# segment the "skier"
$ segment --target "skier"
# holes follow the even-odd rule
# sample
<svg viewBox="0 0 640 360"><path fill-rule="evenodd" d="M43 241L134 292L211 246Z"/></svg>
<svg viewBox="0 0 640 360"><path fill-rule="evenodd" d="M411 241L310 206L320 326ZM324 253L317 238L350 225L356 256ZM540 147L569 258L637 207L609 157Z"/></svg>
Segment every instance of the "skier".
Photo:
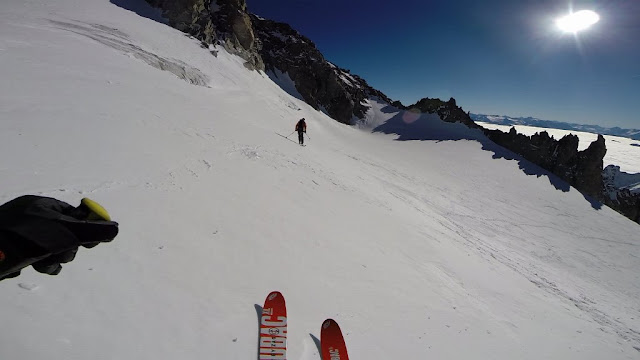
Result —
<svg viewBox="0 0 640 360"><path fill-rule="evenodd" d="M81 206L75 207L56 199L32 195L25 195L12 200L0 206L0 280L18 276L22 269L30 265L38 272L54 275L58 274L62 268L61 264L72 261L80 245L90 249L102 242L111 241L118 234L118 223L111 221L107 212L98 203L86 198L82 199Z"/></svg>
<svg viewBox="0 0 640 360"><path fill-rule="evenodd" d="M294 130L298 132L299 145L304 145L304 133L306 133L306 127L305 118L301 118L297 123Z"/></svg>

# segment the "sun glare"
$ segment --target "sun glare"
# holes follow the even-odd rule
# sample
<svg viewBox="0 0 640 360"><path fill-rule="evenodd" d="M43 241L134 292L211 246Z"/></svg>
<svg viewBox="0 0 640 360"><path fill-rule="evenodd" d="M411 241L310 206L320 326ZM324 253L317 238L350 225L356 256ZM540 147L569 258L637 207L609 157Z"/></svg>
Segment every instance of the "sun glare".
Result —
<svg viewBox="0 0 640 360"><path fill-rule="evenodd" d="M593 11L589 10L582 10L577 12L567 15L556 20L556 24L562 31L567 32L576 33L586 29L597 23L600 19L599 15Z"/></svg>

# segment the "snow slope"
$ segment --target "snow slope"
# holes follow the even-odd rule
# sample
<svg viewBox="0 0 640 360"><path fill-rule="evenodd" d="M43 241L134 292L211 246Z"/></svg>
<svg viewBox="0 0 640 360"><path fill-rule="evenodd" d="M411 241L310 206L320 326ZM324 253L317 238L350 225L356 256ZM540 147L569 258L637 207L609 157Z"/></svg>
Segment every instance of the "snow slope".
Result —
<svg viewBox="0 0 640 360"><path fill-rule="evenodd" d="M26 269L20 277L0 282L0 359L257 359L258 306L274 288L285 293L289 314L289 359L320 359L313 336L319 337L321 321L330 316L341 324L352 359L638 359L640 349L640 241L636 224L607 208L596 209L575 189L556 190L554 177L525 175L517 161L493 158L494 152L483 150L480 136L430 117L419 128L459 136L457 141L398 141L398 136L367 132L337 123L280 89L264 74L245 70L240 59L219 51L216 58L184 34L128 10L105 0L7 0L0 2L0 174L2 202L26 193L57 197L75 205L85 195L101 202L121 225L121 234L111 243L81 251L59 276L49 277ZM299 117L306 117L311 138L305 148L285 139ZM421 122L407 116L407 126ZM126 8L143 9L142 3Z"/></svg>
<svg viewBox="0 0 640 360"><path fill-rule="evenodd" d="M622 171L630 173L640 173L640 143L636 140L616 136L604 135L606 142L607 152L604 159L604 167L611 165L615 165L620 166ZM596 140L598 135L593 133L536 127L521 125L514 125L517 132L525 135L530 136L543 131L547 132L557 140L568 134L573 134L579 137L579 150L585 150L592 142ZM512 126L492 124L493 123L476 122L480 125L488 129L497 130L508 132Z"/></svg>

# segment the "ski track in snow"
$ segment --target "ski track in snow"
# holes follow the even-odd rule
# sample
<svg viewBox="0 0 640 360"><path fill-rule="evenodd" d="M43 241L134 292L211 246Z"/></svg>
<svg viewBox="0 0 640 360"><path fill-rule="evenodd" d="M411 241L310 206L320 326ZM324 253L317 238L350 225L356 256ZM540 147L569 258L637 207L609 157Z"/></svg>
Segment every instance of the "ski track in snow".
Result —
<svg viewBox="0 0 640 360"><path fill-rule="evenodd" d="M558 287L553 281L544 277L545 270L534 263L529 262L525 259L515 260L506 255L507 253L485 242L480 240L471 233L467 232L460 228L458 230L450 229L457 233L468 242L470 246L484 255L486 259L492 258L499 261L525 277L531 282L548 293L571 302L577 308L589 315L594 321L603 326L602 331L612 331L626 341L631 341L635 343L640 343L640 332L631 328L626 324L613 318L609 315L599 309L597 303L584 294L580 294L577 296L572 295ZM636 246L635 244L625 243L625 245ZM508 225L517 226L523 226L511 223ZM606 239L598 239L596 240L607 241Z"/></svg>
<svg viewBox="0 0 640 360"><path fill-rule="evenodd" d="M473 233L451 221L452 217L460 216L449 213L449 218L440 218L440 224L458 235L460 239L468 244L472 248L481 254L488 260L494 259L509 267L524 276L531 282L548 293L571 302L577 308L589 315L592 319L602 326L602 331L612 331L626 341L631 341L640 344L640 332L631 328L626 324L613 318L599 309L597 303L584 294L574 296L561 289L551 280L544 277L545 271L535 264L523 259L516 260L507 256L508 252L504 252L479 238ZM397 172L391 172L386 168L367 161L362 162L390 174L402 177L392 182L382 180L390 195L407 204L412 204L416 201L424 203L412 205L413 209L424 214L424 205L428 208L433 208L437 206L418 194L397 185L398 180L408 180L415 183L416 180ZM467 220L472 220L478 224L495 223L505 223L512 227L535 229L539 227L561 233L566 231L554 227L529 224L520 224L498 219L494 219L466 216ZM637 248L638 244L627 242L616 242L619 244ZM591 239L606 242L611 241L605 238L592 237ZM443 213L447 213L447 209L441 209ZM362 159L354 158L353 160L362 161Z"/></svg>

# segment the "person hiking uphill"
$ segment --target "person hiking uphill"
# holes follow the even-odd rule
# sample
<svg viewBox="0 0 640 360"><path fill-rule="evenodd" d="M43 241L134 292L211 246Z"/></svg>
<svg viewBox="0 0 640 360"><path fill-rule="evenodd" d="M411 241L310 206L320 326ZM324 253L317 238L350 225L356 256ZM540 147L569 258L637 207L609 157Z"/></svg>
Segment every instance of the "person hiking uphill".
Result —
<svg viewBox="0 0 640 360"><path fill-rule="evenodd" d="M306 133L306 125L305 118L301 118L297 123L294 130L298 132L299 145L304 145L304 133Z"/></svg>

